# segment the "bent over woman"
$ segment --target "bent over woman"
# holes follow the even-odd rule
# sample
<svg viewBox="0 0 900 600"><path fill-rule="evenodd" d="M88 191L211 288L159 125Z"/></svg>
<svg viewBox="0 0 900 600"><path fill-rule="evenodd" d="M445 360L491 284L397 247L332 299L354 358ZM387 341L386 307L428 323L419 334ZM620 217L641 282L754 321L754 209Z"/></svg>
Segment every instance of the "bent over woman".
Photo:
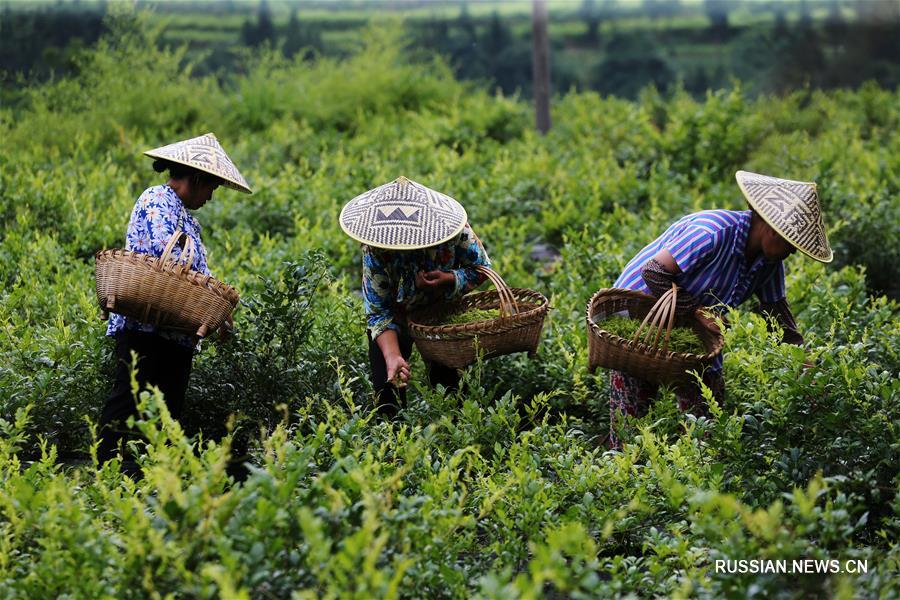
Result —
<svg viewBox="0 0 900 600"><path fill-rule="evenodd" d="M195 250L190 269L209 275L206 251L201 239L201 225L191 211L198 210L211 200L213 192L221 185L247 193L253 193L212 133L145 152L148 157L155 158L153 167L156 172L169 171L167 183L148 188L138 198L133 209L126 234L126 249L159 257L176 231L183 232L192 239ZM137 414L136 401L131 388L132 352L137 354L136 378L141 389L151 386L159 387L171 415L177 419L181 416L194 353L200 343L196 337L112 313L107 328L107 335L115 338L115 371L113 388L103 408L99 425L98 459L102 462L114 457L127 431L126 420ZM176 245L172 252L173 258L180 258L182 246Z"/></svg>
<svg viewBox="0 0 900 600"><path fill-rule="evenodd" d="M803 340L786 299L784 260L797 250L818 261L828 263L834 258L826 234L815 184L738 171L736 177L750 210L708 210L688 215L675 222L658 238L642 249L627 265L613 287L640 291L659 297L675 283L678 287L676 314L688 314L704 307L737 307L755 295L759 301L758 309L776 320L783 331L783 342L802 346ZM645 414L657 392L658 386L614 369L610 374L610 445L617 448L616 423L622 412L636 417ZM706 414L706 404L697 385L686 383L675 390L680 409L699 415ZM720 354L702 378L720 403L724 395L723 361Z"/></svg>
<svg viewBox="0 0 900 600"><path fill-rule="evenodd" d="M490 261L482 245L468 223L465 210L455 199L401 176L394 181L371 190L353 199L343 208L340 219L343 230L352 238L362 243L363 265L362 290L366 314L371 380L375 393L375 403L380 414L392 419L405 403L405 385L411 375L409 361L413 344L406 325L406 313L411 309L456 299L481 284L486 278L475 270L476 266L490 267ZM458 387L459 377L457 370L436 363L428 364L429 383L434 386L440 384L452 389Z"/></svg>

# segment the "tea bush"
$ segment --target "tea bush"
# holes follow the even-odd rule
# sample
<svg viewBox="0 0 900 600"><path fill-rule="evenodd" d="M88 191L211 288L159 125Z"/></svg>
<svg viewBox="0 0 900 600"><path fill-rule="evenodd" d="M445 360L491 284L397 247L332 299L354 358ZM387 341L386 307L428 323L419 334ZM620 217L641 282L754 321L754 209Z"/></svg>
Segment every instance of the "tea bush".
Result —
<svg viewBox="0 0 900 600"><path fill-rule="evenodd" d="M454 81L442 60L408 61L394 29L371 29L357 53L342 60L290 61L272 54L247 55L244 70L222 78L194 77L180 52L155 49L153 35L122 16L102 45L79 56L79 74L22 90L20 101L0 110L0 521L0 597L317 597L588 598L636 595L684 597L892 597L900 568L898 474L900 323L897 300L878 294L897 278L898 92L867 86L857 91L809 92L750 100L739 91L715 92L699 103L677 89L665 95L647 89L637 102L573 92L554 100L554 128L543 138L531 130L528 104ZM647 416L624 422L622 451L606 451L609 422L606 373L588 374L584 306L593 291L611 284L632 255L676 218L695 209L745 206L731 175L737 167L818 182L837 262L826 266L795 256L788 261L788 293L809 350L779 345L749 305L727 315L725 401L700 420L677 412L672 391L665 389ZM93 453L92 428L109 388L111 348L93 298L92 253L120 245L134 198L158 180L140 150L207 131L214 130L257 193L249 197L221 190L199 214L213 272L243 294L231 342L208 340L195 360L186 414L179 425L153 393L142 395L142 480L122 476L118 464L69 460ZM459 391L427 388L418 357L402 420L382 423L372 410L359 279L360 251L336 224L341 206L351 197L401 174L447 192L463 202L497 269L511 285L540 289L553 305L536 358L514 354L467 368ZM867 574L717 573L715 560L867 559ZM242 484L231 478L233 457L249 465Z"/></svg>

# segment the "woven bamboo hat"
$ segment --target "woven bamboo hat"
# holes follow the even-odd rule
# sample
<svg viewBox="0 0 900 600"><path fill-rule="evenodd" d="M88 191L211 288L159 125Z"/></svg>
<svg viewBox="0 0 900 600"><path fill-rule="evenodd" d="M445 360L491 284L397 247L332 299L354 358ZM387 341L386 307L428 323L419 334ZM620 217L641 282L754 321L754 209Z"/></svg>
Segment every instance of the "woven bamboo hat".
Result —
<svg viewBox="0 0 900 600"><path fill-rule="evenodd" d="M340 224L345 233L359 242L374 247L393 250L412 250L436 245L448 241L461 232L467 221L466 211L459 202L448 196L401 176L397 179L368 191L350 200L343 208L340 215Z"/></svg>
<svg viewBox="0 0 900 600"><path fill-rule="evenodd" d="M833 252L828 241L818 198L816 183L787 180L738 170L736 177L739 186L751 207L781 236L803 253L820 262L827 263L833 261Z"/></svg>
<svg viewBox="0 0 900 600"><path fill-rule="evenodd" d="M224 150L213 133L208 133L201 136L178 142L144 152L146 156L162 159L192 167L220 178L225 186L245 193L253 194L248 184Z"/></svg>

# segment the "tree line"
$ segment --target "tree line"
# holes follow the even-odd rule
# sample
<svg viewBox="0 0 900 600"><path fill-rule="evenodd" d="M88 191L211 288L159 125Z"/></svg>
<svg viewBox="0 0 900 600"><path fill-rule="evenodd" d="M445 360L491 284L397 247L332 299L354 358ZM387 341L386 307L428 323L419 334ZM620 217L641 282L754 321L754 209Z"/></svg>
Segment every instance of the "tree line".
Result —
<svg viewBox="0 0 900 600"><path fill-rule="evenodd" d="M665 92L678 84L699 98L710 89L729 87L734 79L741 80L750 92L779 93L807 86L817 88L857 87L866 80L876 80L882 87L895 88L900 81L900 2L798 2L789 20L789 2L760 5L753 10L766 11L773 17L766 23L740 25L731 18L736 2L706 0L702 5L705 27L676 20L693 13L683 3L648 0L626 7L607 0L584 0L577 10L556 17L557 23L573 24L551 35L551 71L555 93L577 88L634 99L647 84ZM457 16L419 16L407 19L407 42L411 47L446 56L458 77L487 84L509 94L531 95L531 34L526 15L475 14L464 1ZM105 30L106 2L89 5L66 3L26 10L5 4L0 21L0 70L6 73L5 86L16 80L13 75L25 72L38 79L74 71L79 50L94 43ZM327 41L328 31L360 29L366 21L355 14L328 20L302 16L298 4L291 5L287 22L277 20L269 1L262 0L244 18L233 43L210 48L199 58L195 73L228 72L241 58L241 48L274 48L290 58L340 55L344 51ZM189 23L191 15L203 10L201 6L181 5L179 16ZM814 18L812 7L828 6L826 17ZM646 20L648 27L622 24L625 18Z"/></svg>

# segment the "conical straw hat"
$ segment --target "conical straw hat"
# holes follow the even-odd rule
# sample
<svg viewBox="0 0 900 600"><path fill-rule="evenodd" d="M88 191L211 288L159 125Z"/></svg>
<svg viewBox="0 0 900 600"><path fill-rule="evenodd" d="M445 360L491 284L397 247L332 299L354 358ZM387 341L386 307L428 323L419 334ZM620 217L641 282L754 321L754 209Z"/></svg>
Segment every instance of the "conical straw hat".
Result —
<svg viewBox="0 0 900 600"><path fill-rule="evenodd" d="M408 250L424 248L446 242L461 232L467 221L466 211L459 202L448 196L401 176L397 179L368 191L350 200L341 211L340 224L345 233L357 241L378 248L397 250Z"/></svg>
<svg viewBox="0 0 900 600"><path fill-rule="evenodd" d="M829 244L818 199L817 188L815 182L804 182L782 179L738 170L736 177L739 186L751 207L779 234L800 251L818 261L826 263L833 261L833 252Z"/></svg>
<svg viewBox="0 0 900 600"><path fill-rule="evenodd" d="M144 152L149 157L163 159L195 168L199 170L216 176L223 180L225 186L249 194L253 193L248 184L224 150L213 133L208 133L201 136L168 145Z"/></svg>

